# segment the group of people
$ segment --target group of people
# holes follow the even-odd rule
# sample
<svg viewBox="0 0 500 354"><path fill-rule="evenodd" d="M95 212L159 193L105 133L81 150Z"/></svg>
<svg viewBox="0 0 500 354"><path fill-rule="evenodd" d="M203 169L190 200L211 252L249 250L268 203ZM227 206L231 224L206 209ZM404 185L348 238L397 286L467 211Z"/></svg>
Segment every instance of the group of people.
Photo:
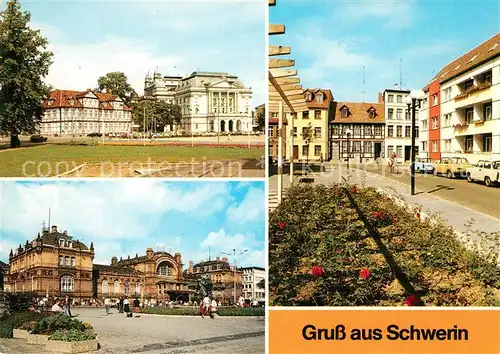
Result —
<svg viewBox="0 0 500 354"><path fill-rule="evenodd" d="M126 313L127 315L131 313L130 302L129 298L127 297L120 297L118 302L117 305L119 313ZM112 304L110 299L106 296L103 300L107 316L110 312L110 309Z"/></svg>
<svg viewBox="0 0 500 354"><path fill-rule="evenodd" d="M71 310L71 302L68 296L67 296L63 299L55 299L55 303L53 305L51 309L52 312L59 313L63 313L67 316L72 317Z"/></svg>
<svg viewBox="0 0 500 354"><path fill-rule="evenodd" d="M215 314L217 310L217 304L218 306L217 300L213 296L211 300L208 295L203 298L201 308L201 315L203 319L206 315L213 319Z"/></svg>

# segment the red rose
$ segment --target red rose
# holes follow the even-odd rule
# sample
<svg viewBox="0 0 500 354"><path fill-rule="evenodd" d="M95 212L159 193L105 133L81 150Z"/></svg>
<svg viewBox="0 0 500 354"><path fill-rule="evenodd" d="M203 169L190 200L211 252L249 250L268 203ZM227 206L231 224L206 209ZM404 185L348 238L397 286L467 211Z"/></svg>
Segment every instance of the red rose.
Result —
<svg viewBox="0 0 500 354"><path fill-rule="evenodd" d="M358 188L355 186L354 185L351 189L352 194L353 193L357 193L358 192Z"/></svg>
<svg viewBox="0 0 500 354"><path fill-rule="evenodd" d="M280 222L279 225L278 224L280 230L284 230L285 226L285 223L284 222Z"/></svg>
<svg viewBox="0 0 500 354"><path fill-rule="evenodd" d="M342 260L346 263L349 263L350 262L350 258L345 258Z"/></svg>
<svg viewBox="0 0 500 354"><path fill-rule="evenodd" d="M417 212L416 215L417 218L420 219L420 212Z"/></svg>
<svg viewBox="0 0 500 354"><path fill-rule="evenodd" d="M414 295L410 295L405 298L404 303L407 306L417 306L419 303L419 299Z"/></svg>
<svg viewBox="0 0 500 354"><path fill-rule="evenodd" d="M323 275L323 268L316 265L314 267L313 265L312 271L312 275L317 278Z"/></svg>
<svg viewBox="0 0 500 354"><path fill-rule="evenodd" d="M367 268L365 268L360 271L360 276L362 279L366 279L370 278L371 274L370 270Z"/></svg>

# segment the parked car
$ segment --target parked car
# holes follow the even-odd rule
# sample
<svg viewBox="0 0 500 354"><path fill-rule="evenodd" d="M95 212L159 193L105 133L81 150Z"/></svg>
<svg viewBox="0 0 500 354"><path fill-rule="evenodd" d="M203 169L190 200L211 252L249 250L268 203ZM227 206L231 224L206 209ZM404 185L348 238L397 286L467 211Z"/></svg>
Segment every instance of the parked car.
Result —
<svg viewBox="0 0 500 354"><path fill-rule="evenodd" d="M415 172L420 173L433 173L435 168L435 166L433 162L432 162L430 158L416 158L414 164Z"/></svg>
<svg viewBox="0 0 500 354"><path fill-rule="evenodd" d="M500 184L500 161L495 161L493 162L485 160L481 160L474 166L470 167L466 170L468 182L479 181L484 181L485 185L489 187L495 184Z"/></svg>
<svg viewBox="0 0 500 354"><path fill-rule="evenodd" d="M450 158L443 158L436 163L434 173L436 175L445 174L449 178L458 177L456 176L465 177L466 175L466 169L471 166L466 158L456 157L452 157Z"/></svg>

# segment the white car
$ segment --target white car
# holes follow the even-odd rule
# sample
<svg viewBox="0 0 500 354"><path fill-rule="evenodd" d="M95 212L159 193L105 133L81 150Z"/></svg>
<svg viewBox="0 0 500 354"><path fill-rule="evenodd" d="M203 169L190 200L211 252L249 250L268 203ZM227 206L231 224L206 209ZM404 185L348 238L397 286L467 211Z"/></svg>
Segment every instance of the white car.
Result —
<svg viewBox="0 0 500 354"><path fill-rule="evenodd" d="M466 173L468 182L479 181L485 181L486 186L490 187L494 184L500 183L500 161L493 161L481 160L474 166L466 169Z"/></svg>

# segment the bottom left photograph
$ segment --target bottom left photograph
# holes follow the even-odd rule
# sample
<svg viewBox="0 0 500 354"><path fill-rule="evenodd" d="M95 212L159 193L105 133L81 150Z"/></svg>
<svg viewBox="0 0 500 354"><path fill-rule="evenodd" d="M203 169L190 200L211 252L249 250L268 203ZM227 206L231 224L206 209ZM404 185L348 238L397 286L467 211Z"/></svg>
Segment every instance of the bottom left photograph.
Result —
<svg viewBox="0 0 500 354"><path fill-rule="evenodd" d="M0 352L31 353L65 352L146 353L200 353L244 353L265 353L265 318L266 280L265 257L265 182L211 181L169 181L130 179L126 180L70 181L0 181Z"/></svg>

